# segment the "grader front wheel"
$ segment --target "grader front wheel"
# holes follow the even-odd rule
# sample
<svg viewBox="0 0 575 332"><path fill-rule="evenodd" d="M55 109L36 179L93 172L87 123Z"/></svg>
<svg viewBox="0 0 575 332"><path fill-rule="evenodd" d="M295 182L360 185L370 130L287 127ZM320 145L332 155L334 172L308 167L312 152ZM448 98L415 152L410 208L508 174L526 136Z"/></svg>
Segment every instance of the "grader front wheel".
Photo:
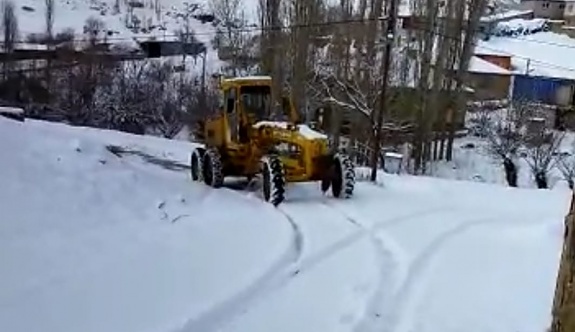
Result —
<svg viewBox="0 0 575 332"><path fill-rule="evenodd" d="M272 203L275 207L285 200L285 187L286 183L283 165L280 159L275 156L268 156L263 158L262 163L262 177L263 183L262 188L264 201Z"/></svg>
<svg viewBox="0 0 575 332"><path fill-rule="evenodd" d="M202 169L202 163L203 157L205 153L205 149L201 148L195 148L191 155L191 176L193 181L201 181L203 180Z"/></svg>
<svg viewBox="0 0 575 332"><path fill-rule="evenodd" d="M344 154L339 153L335 155L336 179L332 185L332 192L335 197L350 198L353 194L354 189L355 185L355 168L352 161L348 156ZM337 188L336 188L335 184L336 180L339 184Z"/></svg>
<svg viewBox="0 0 575 332"><path fill-rule="evenodd" d="M353 163L347 155L340 153L334 155L331 166L327 173L326 177L321 182L321 190L325 193L331 186L332 195L336 198L350 198L353 194L355 183L355 171Z"/></svg>
<svg viewBox="0 0 575 332"><path fill-rule="evenodd" d="M223 168L220 154L218 150L213 148L209 148L205 153L202 159L202 176L205 183L210 186L216 188L222 187L224 181Z"/></svg>

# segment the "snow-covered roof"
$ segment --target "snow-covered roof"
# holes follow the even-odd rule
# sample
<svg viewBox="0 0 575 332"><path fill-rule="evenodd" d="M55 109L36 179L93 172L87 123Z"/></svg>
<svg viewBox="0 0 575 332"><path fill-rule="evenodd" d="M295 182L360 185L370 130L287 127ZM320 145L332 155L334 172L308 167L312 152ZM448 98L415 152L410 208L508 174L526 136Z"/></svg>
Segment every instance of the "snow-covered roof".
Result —
<svg viewBox="0 0 575 332"><path fill-rule="evenodd" d="M24 114L24 110L20 108L12 107L0 107L0 114L8 114L19 115Z"/></svg>
<svg viewBox="0 0 575 332"><path fill-rule="evenodd" d="M549 32L540 32L530 35L523 35L515 37L493 37L487 41L478 41L478 46L475 53L483 53L482 50L487 50L494 53L511 55L512 60L513 72L520 74L528 74L536 76L542 76L556 78L571 79L575 80L575 64L572 59L575 59L575 39L571 38L566 35Z"/></svg>
<svg viewBox="0 0 575 332"><path fill-rule="evenodd" d="M483 22L490 22L509 19L512 18L519 16L527 15L533 13L533 11L531 10L511 10L507 11L490 15L481 17L480 21Z"/></svg>
<svg viewBox="0 0 575 332"><path fill-rule="evenodd" d="M498 22L494 30L493 34L497 36L506 35L518 35L531 34L543 31L545 31L548 24L548 20L541 18L527 19L519 18L515 18L507 21Z"/></svg>
<svg viewBox="0 0 575 332"><path fill-rule="evenodd" d="M230 81L234 81L238 80L245 81L255 81L270 80L272 79L271 76L246 76L242 77L239 77L227 78L224 80Z"/></svg>
<svg viewBox="0 0 575 332"><path fill-rule="evenodd" d="M474 53L476 55L485 55L498 56L511 57L512 55L507 52L502 51L500 50L494 49L486 45L481 44L477 44L475 48Z"/></svg>
<svg viewBox="0 0 575 332"><path fill-rule="evenodd" d="M473 56L470 61L468 71L472 73L492 74L507 75L511 75L510 71L497 65L485 60L480 58L476 56Z"/></svg>

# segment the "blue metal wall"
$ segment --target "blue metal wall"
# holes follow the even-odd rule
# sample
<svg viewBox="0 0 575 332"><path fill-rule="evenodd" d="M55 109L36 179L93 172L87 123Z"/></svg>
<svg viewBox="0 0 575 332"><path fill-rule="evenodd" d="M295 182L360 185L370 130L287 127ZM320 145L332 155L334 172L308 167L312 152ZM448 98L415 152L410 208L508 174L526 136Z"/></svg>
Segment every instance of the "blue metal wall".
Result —
<svg viewBox="0 0 575 332"><path fill-rule="evenodd" d="M513 93L513 100L519 100L544 103L549 104L556 104L557 89L568 82L558 79L543 77L519 75L514 76Z"/></svg>

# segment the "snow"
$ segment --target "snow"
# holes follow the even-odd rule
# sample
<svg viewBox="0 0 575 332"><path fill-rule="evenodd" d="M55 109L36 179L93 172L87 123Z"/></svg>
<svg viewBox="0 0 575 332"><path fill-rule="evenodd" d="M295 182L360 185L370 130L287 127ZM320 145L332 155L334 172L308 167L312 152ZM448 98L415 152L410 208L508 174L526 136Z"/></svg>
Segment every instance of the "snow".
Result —
<svg viewBox="0 0 575 332"><path fill-rule="evenodd" d="M468 71L472 73L492 74L505 75L511 75L511 72L499 66L480 58L476 56L472 56L470 60L469 67Z"/></svg>
<svg viewBox="0 0 575 332"><path fill-rule="evenodd" d="M542 18L526 19L517 18L497 23L494 33L496 35L505 35L509 34L522 35L529 34L545 30L547 27L547 20Z"/></svg>
<svg viewBox="0 0 575 332"><path fill-rule="evenodd" d="M10 107L0 107L0 114L5 114L20 115L24 114L24 110L20 108Z"/></svg>
<svg viewBox="0 0 575 332"><path fill-rule="evenodd" d="M298 128L298 132L306 138L311 139L327 139L327 135L320 132L314 130L307 125L303 124L299 124L295 126ZM288 129L288 127L292 124L288 122L274 121L261 121L253 125L254 128L259 128L268 126L273 127L284 129Z"/></svg>
<svg viewBox="0 0 575 332"><path fill-rule="evenodd" d="M120 1L120 10L117 14L113 9L115 0L101 0L97 1L85 0L56 0L54 14L54 35L71 28L74 33L76 45L85 39L84 28L87 19L91 17L101 20L104 24L103 31L100 31L99 38L105 39L114 46L125 46L132 48L139 49L138 41L153 40L168 41L177 39L177 31L183 29L186 23L183 17L187 10L187 6L195 4L179 0L165 0L159 1L161 10L158 16L153 7L153 1L137 1L144 4L143 8L128 9L127 1ZM45 0L18 0L16 7L16 13L19 21L20 35L24 42L29 35L36 34L41 34L45 32ZM206 69L208 73L217 72L223 64L211 46L216 30L210 22L203 23L191 16L188 23L197 40L207 46ZM131 29L128 20L130 9L137 19L141 21L140 29ZM208 2L203 0L195 3L199 5L199 9L193 14L199 14L208 9ZM35 11L28 11L24 9L25 6L33 8ZM201 65L194 66L196 71L201 71ZM28 49L34 48L29 44L22 44Z"/></svg>
<svg viewBox="0 0 575 332"><path fill-rule="evenodd" d="M496 49L491 48L488 44L481 43L477 43L473 53L476 55L485 55L500 56L509 57L513 55L504 51Z"/></svg>
<svg viewBox="0 0 575 332"><path fill-rule="evenodd" d="M3 169L0 173L0 259L3 268L0 280L0 331L172 331L241 332L245 331L424 332L464 331L473 332L543 332L548 325L563 232L563 219L569 203L570 191L560 188L549 190L511 189L503 186L413 176L379 174L380 184L358 183L353 199L338 200L321 193L317 183L288 185L286 201L277 208L262 201L258 192L228 188L214 189L189 181L188 170L168 169L137 155L111 153L105 146L115 145L177 164L187 164L193 143L33 121L22 123L0 118L0 146ZM357 169L359 179L369 170Z"/></svg>
<svg viewBox="0 0 575 332"><path fill-rule="evenodd" d="M566 35L549 32L539 32L534 34L515 37L492 37L487 41L479 41L476 54L493 52L512 56L512 65L514 69L514 73L525 74L529 69L529 74L535 76L542 76L556 78L575 79L575 70L572 61L575 55L575 40Z"/></svg>
<svg viewBox="0 0 575 332"><path fill-rule="evenodd" d="M144 163L139 157L118 158L105 149L106 144L120 144L134 148L141 147L159 157L172 154L175 161L186 160L193 145L187 142L169 142L165 140L30 121L21 123L0 119L0 148L3 152L0 179L0 209L3 215L0 222L0 258L3 268L0 277L0 330L5 331L171 331L185 324L201 331L206 323L201 318L211 314L215 320L247 289L291 256L290 226L270 208L227 192L211 192L200 186L191 185L185 173L177 173Z"/></svg>
<svg viewBox="0 0 575 332"><path fill-rule="evenodd" d="M488 145L487 140L471 136L456 139L454 145L454 156L452 162L438 161L431 166L430 175L444 179L463 181L470 181L483 183L496 184L504 186L507 185L503 168L500 162L492 158L487 151ZM524 188L535 189L536 185L528 163L524 158L519 158L515 161L518 167L518 183L519 187ZM566 182L557 168L553 168L549 174L549 184L554 190L568 187ZM573 143L575 142L575 134L571 132L567 132L563 140L559 150L567 152L572 150ZM540 121L546 119L539 117L532 117L533 121ZM495 114L493 118L504 117L502 114Z"/></svg>
<svg viewBox="0 0 575 332"><path fill-rule="evenodd" d="M490 15L481 17L481 22L492 22L496 21L505 20L519 16L528 15L528 14L532 14L534 12L531 10L509 10L503 12Z"/></svg>
<svg viewBox="0 0 575 332"><path fill-rule="evenodd" d="M19 121L25 121L25 114L24 110L20 108L10 107L0 107L0 117L4 116L3 117Z"/></svg>
<svg viewBox="0 0 575 332"><path fill-rule="evenodd" d="M261 81L270 80L272 79L271 76L246 76L242 77L238 77L226 79L227 80L232 82L235 81L239 80L244 81Z"/></svg>
<svg viewBox="0 0 575 332"><path fill-rule="evenodd" d="M390 152L386 152L385 155L387 157L399 159L402 159L403 157L403 155L398 153Z"/></svg>

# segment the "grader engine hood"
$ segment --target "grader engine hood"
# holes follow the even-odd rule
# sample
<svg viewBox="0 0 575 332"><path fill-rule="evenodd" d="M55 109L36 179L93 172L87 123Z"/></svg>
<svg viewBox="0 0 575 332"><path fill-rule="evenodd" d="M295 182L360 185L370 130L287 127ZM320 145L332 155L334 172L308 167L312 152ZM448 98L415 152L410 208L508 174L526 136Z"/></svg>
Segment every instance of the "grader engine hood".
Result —
<svg viewBox="0 0 575 332"><path fill-rule="evenodd" d="M283 131L287 136L288 133L294 131L298 133L303 139L310 140L327 140L328 137L324 134L314 130L308 126L303 124L292 124L287 122L265 121L261 121L254 124L253 128L257 129L266 127L269 128L274 128L281 129L276 132L280 137Z"/></svg>
<svg viewBox="0 0 575 332"><path fill-rule="evenodd" d="M262 121L253 125L255 132L254 138L258 141L262 151L265 154L275 155L280 159L289 179L296 182L312 180L319 180L323 178L327 172L323 161L329 154L328 140L327 136L310 128L309 126L301 124L294 124L290 122L270 121Z"/></svg>

